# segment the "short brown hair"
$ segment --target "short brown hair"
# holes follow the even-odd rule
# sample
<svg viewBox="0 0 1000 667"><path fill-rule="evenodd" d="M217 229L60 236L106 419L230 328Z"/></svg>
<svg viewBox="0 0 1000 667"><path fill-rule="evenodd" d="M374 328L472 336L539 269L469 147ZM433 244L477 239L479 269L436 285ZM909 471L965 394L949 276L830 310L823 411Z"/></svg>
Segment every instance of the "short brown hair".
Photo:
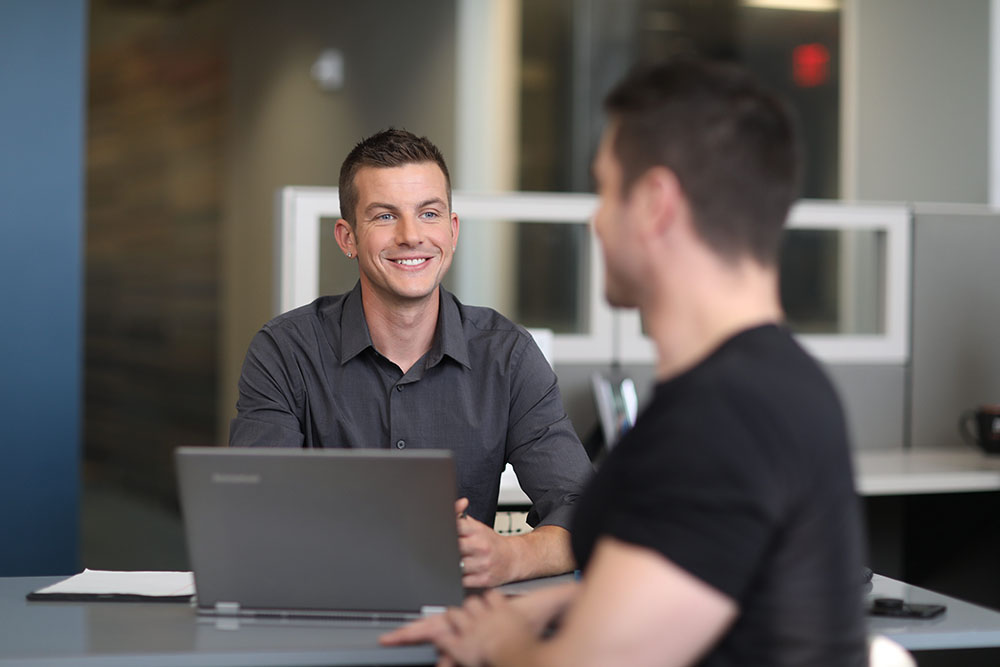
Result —
<svg viewBox="0 0 1000 667"><path fill-rule="evenodd" d="M701 240L727 260L749 255L765 266L776 266L785 218L798 193L800 168L798 133L794 117L784 102L763 88L748 72L734 66L685 58L635 69L608 94L604 105L615 124L614 153L623 168L623 197L645 171L656 166L666 166L676 176L692 210L696 230Z"/></svg>
<svg viewBox="0 0 1000 667"><path fill-rule="evenodd" d="M424 162L435 162L443 172L446 181L449 209L451 205L451 186L449 172L440 150L426 137L419 137L412 133L401 129L389 128L364 139L355 146L346 158L341 168L339 180L340 215L353 226L355 222L354 218L359 196L355 183L355 175L363 167L389 168Z"/></svg>

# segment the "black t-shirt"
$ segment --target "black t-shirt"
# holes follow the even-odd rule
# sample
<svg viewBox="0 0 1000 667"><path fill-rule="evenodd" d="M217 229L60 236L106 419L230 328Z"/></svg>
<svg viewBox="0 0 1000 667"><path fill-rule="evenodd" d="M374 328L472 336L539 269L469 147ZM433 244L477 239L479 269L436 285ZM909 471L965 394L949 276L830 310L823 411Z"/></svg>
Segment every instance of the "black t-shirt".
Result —
<svg viewBox="0 0 1000 667"><path fill-rule="evenodd" d="M843 415L834 390L818 366L781 327L770 325L744 331L728 340L694 368L657 386L653 398L634 426L605 461L578 503L572 531L573 553L584 570L599 537L612 536L629 543L649 547L737 602L740 614L721 640L703 659L704 665L849 665L865 663L865 629L862 608L862 538Z"/></svg>

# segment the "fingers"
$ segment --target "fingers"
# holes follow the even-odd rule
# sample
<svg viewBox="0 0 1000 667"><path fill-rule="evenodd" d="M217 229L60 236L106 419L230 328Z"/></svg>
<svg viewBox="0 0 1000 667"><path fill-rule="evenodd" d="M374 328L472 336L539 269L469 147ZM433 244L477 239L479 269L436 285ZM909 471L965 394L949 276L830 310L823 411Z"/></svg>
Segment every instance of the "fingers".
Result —
<svg viewBox="0 0 1000 667"><path fill-rule="evenodd" d="M438 667L456 667L460 664L483 664L486 656L483 652L485 647L483 634L492 625L490 616L507 604L502 594L490 590L483 596L469 596L462 607L454 607L441 614L426 618L382 636L379 641L383 645L395 645L431 641L441 650L437 663Z"/></svg>
<svg viewBox="0 0 1000 667"><path fill-rule="evenodd" d="M510 579L513 555L510 547L505 542L506 538L496 533L493 528L471 518L458 520L459 539L458 543L459 551L463 566L462 571L463 577L462 582L464 587L491 587L504 583Z"/></svg>
<svg viewBox="0 0 1000 667"><path fill-rule="evenodd" d="M455 505L455 513L458 518L464 518L470 502L467 498L463 497L456 500Z"/></svg>
<svg viewBox="0 0 1000 667"><path fill-rule="evenodd" d="M398 645L432 642L435 637L448 631L448 625L442 613L420 619L380 636L379 641L381 645Z"/></svg>

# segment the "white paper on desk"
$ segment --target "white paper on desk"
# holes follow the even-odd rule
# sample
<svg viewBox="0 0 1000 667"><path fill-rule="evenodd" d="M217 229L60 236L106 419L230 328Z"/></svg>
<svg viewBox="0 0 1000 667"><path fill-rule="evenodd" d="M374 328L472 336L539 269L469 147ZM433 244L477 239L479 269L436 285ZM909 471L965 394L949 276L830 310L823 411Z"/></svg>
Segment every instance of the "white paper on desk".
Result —
<svg viewBox="0 0 1000 667"><path fill-rule="evenodd" d="M167 571L110 571L86 569L79 574L36 591L41 594L83 594L106 595L139 595L153 597L163 597L193 595L195 590L192 572Z"/></svg>

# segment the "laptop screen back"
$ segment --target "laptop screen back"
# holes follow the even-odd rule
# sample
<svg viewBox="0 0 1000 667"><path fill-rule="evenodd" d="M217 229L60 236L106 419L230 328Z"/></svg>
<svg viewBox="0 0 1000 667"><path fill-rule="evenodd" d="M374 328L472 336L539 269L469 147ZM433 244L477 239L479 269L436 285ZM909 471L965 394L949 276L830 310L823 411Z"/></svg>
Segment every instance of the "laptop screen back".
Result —
<svg viewBox="0 0 1000 667"><path fill-rule="evenodd" d="M177 449L181 501L199 608L208 611L236 603L240 610L418 613L422 607L461 604L462 595L454 506L456 492L454 466L449 452L441 450L399 451L379 450L235 449L207 447Z"/></svg>

